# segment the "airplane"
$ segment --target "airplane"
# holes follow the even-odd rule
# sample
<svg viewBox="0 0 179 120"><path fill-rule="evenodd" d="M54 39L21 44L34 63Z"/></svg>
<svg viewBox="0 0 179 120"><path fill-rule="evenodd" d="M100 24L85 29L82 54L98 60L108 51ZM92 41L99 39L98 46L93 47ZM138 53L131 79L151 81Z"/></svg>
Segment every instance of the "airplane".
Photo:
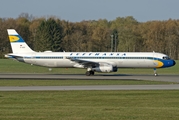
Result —
<svg viewBox="0 0 179 120"><path fill-rule="evenodd" d="M20 35L13 29L7 29L8 34L12 50L12 53L9 53L5 55L5 57L18 60L18 61L26 63L33 65L42 66L50 68L83 68L87 69L86 74L86 76L94 75L95 72L102 72L106 73L113 72L117 72L118 68L147 68L154 69L154 75L156 76L158 75L156 69L159 68L165 68L173 66L176 64L174 60L170 59L169 56L166 55L162 53L150 52L54 52L50 51L38 52L33 51L26 43Z"/></svg>

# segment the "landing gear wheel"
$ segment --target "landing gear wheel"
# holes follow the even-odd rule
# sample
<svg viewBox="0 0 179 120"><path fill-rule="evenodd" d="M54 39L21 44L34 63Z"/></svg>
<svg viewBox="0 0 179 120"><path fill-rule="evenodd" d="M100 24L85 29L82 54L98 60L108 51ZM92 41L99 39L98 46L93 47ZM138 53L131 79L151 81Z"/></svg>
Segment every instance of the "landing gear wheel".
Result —
<svg viewBox="0 0 179 120"><path fill-rule="evenodd" d="M90 71L90 74L93 75L94 75L94 71Z"/></svg>
<svg viewBox="0 0 179 120"><path fill-rule="evenodd" d="M90 71L86 71L86 76L90 76L91 75Z"/></svg>
<svg viewBox="0 0 179 120"><path fill-rule="evenodd" d="M157 73L153 74L155 75L155 77L159 75Z"/></svg>
<svg viewBox="0 0 179 120"><path fill-rule="evenodd" d="M86 76L94 75L94 71L86 71Z"/></svg>

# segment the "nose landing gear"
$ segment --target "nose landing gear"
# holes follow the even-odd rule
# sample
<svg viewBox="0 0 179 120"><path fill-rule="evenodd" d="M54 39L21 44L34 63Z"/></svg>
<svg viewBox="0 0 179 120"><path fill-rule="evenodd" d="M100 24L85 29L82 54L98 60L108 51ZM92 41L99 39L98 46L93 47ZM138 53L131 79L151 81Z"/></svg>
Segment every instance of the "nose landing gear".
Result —
<svg viewBox="0 0 179 120"><path fill-rule="evenodd" d="M159 75L158 74L156 68L154 68L154 75L155 77Z"/></svg>

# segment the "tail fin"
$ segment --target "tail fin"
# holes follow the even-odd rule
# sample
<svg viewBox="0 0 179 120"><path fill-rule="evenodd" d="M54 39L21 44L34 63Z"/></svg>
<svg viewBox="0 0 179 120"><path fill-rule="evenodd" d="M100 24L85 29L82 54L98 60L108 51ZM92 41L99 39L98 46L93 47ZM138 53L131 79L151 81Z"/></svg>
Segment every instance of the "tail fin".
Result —
<svg viewBox="0 0 179 120"><path fill-rule="evenodd" d="M14 53L29 53L34 52L26 43L18 33L13 29L7 29L7 30L9 37L10 42L13 54Z"/></svg>

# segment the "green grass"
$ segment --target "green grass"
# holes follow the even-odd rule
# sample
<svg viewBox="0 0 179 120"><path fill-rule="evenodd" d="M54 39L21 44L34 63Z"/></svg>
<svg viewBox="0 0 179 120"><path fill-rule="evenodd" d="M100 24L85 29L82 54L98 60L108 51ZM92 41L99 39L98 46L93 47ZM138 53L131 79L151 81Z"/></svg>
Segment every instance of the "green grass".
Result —
<svg viewBox="0 0 179 120"><path fill-rule="evenodd" d="M13 60L5 59L0 59L0 73L40 73L57 74L84 74L86 71L86 69L68 68L53 68L52 71L49 71L48 68L37 66L32 65L19 62ZM134 69L120 68L119 67L118 72L112 73L111 74L153 74L153 69ZM157 70L160 75L165 74L179 74L179 60L177 60L176 63L176 65L170 68L157 69ZM109 74L111 73L101 73L104 74ZM97 74L99 74L98 72Z"/></svg>
<svg viewBox="0 0 179 120"><path fill-rule="evenodd" d="M165 84L177 84L179 83L169 82L154 81L138 80L0 80L0 86L73 86L78 85L76 86L83 85L148 85Z"/></svg>
<svg viewBox="0 0 179 120"><path fill-rule="evenodd" d="M26 91L20 92L0 92L0 119L3 120L64 120L179 120L179 91L32 91L34 92Z"/></svg>

